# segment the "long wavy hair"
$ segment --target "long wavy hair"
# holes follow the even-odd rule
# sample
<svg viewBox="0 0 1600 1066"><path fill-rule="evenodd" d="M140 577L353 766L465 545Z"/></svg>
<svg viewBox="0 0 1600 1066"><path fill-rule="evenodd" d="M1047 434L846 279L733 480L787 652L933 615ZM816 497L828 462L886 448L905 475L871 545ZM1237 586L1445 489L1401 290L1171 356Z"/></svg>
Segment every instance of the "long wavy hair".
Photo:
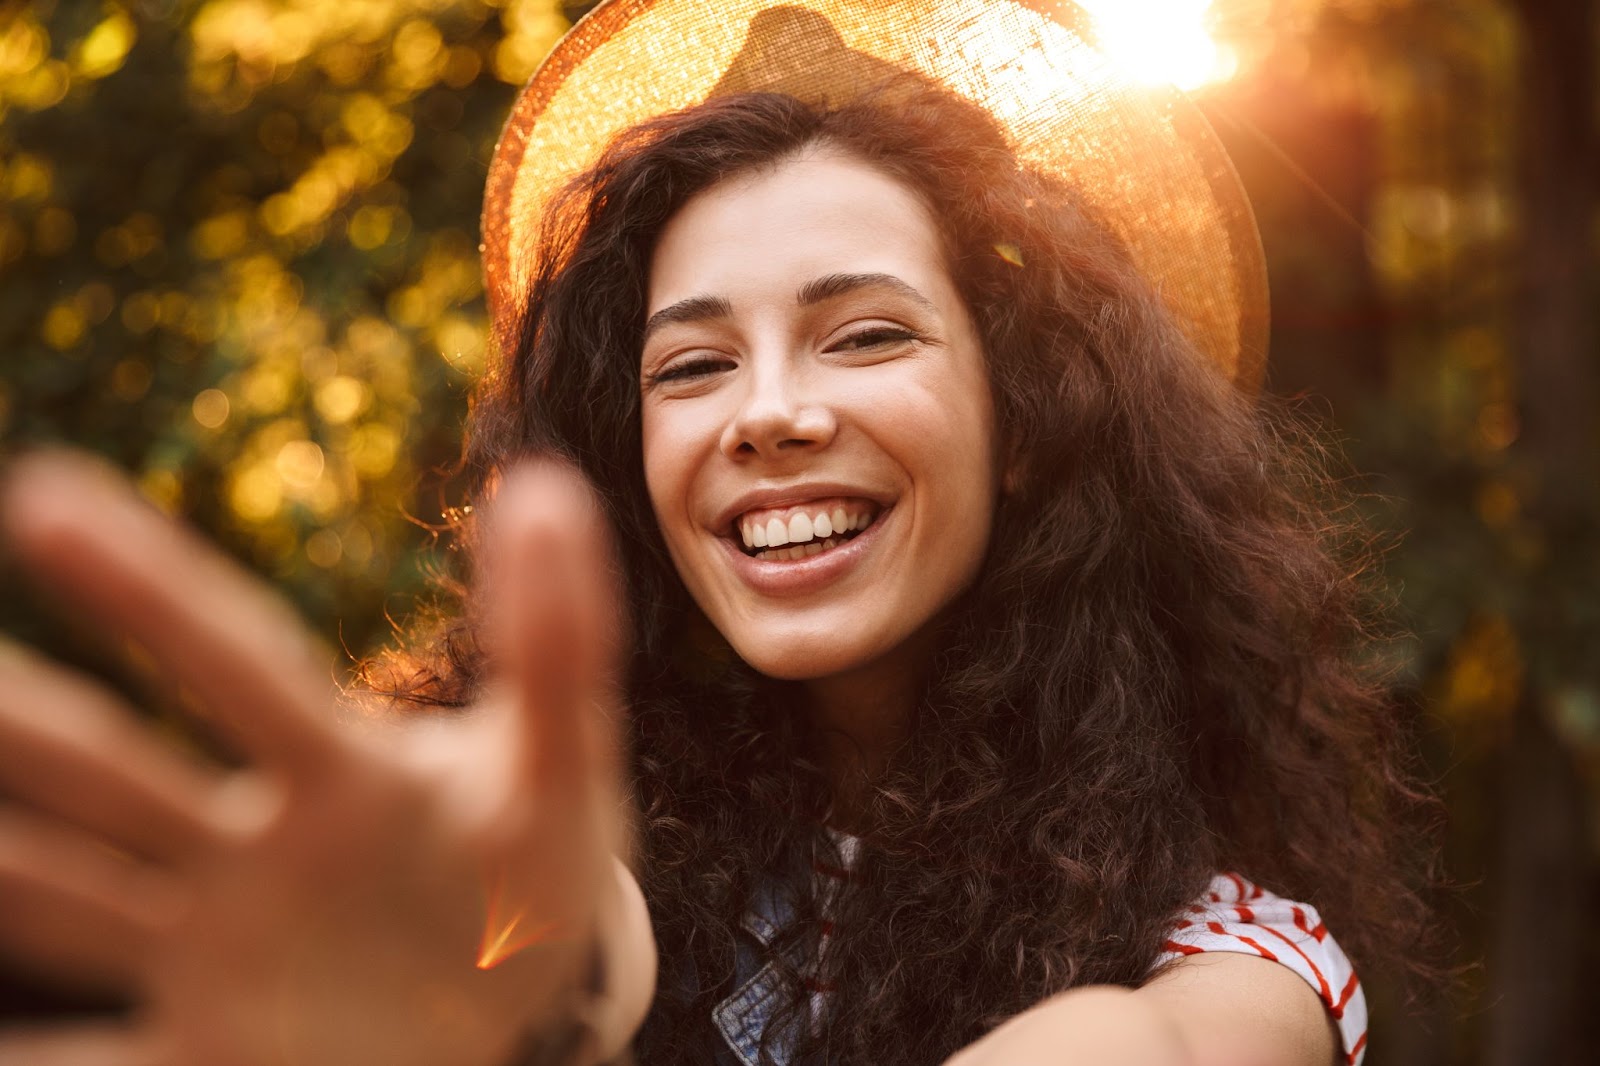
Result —
<svg viewBox="0 0 1600 1066"><path fill-rule="evenodd" d="M1416 778L1405 732L1375 664L1367 543L1324 454L1291 416L1237 389L1195 353L1124 251L1059 182L1021 166L986 113L927 86L900 84L842 107L815 106L774 93L727 97L629 129L550 207L518 344L477 390L463 463L470 490L481 495L498 469L527 452L561 454L593 479L614 524L634 622L629 677L633 782L641 815L638 867L662 956L661 986L637 1049L649 1065L711 1061L713 1007L730 992L741 918L757 885L789 876L801 919L764 950L783 976L783 1006L766 1029L836 1063L935 1063L1047 994L1094 982L1133 986L1147 978L1180 911L1226 869L1319 908L1358 968L1428 979L1437 802ZM1022 476L1000 502L981 576L952 608L907 741L871 789L866 832L847 892L830 907L827 1024L807 1025L821 906L800 870L837 856L819 742L790 685L761 677L738 660L693 605L663 548L642 475L638 373L649 264L661 228L697 192L820 144L863 160L920 194L944 233L952 275L980 330L1004 445ZM481 666L466 610L373 665L371 683L415 706L470 704Z"/></svg>

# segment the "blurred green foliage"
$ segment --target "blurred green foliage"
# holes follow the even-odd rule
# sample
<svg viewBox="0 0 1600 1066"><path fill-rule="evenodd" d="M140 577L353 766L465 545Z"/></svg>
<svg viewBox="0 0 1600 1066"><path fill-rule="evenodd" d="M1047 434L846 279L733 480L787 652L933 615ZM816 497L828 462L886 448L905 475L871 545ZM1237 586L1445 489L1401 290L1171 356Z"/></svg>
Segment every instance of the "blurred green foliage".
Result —
<svg viewBox="0 0 1600 1066"><path fill-rule="evenodd" d="M216 0L123 4L63 1L0 8L0 421L8 445L59 439L97 450L134 474L150 499L194 522L285 587L317 626L359 654L381 635L386 607L402 612L420 586L418 521L437 522L442 506L431 470L456 454L466 390L485 360L476 220L486 162L512 94L567 25L559 5L543 0L447 3L442 0ZM0 610L0 624L27 630L31 621Z"/></svg>

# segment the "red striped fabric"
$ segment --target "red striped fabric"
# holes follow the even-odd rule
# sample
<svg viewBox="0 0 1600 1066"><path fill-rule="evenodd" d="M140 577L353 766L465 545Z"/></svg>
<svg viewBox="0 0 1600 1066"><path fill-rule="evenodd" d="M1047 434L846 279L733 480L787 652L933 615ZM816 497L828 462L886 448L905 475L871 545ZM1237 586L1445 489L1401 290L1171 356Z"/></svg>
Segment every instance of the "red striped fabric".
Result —
<svg viewBox="0 0 1600 1066"><path fill-rule="evenodd" d="M838 848L841 866L813 858L813 887L823 912L829 912L837 895L853 877L850 867L854 865L860 844L859 838L829 830ZM804 978L804 987L810 995L812 1025L814 1029L820 1025L825 1012L827 995L834 991L833 983L820 976L824 972L829 942L834 933L834 923L825 917L821 922L817 957L814 972Z"/></svg>
<svg viewBox="0 0 1600 1066"><path fill-rule="evenodd" d="M1367 1042L1367 1005L1356 973L1313 906L1282 898L1233 871L1216 875L1201 898L1185 909L1193 918L1180 919L1173 928L1157 964L1172 958L1217 951L1253 954L1288 967L1303 978L1325 1004L1340 1033L1345 1066L1361 1066ZM834 833L843 865L814 861L815 888L826 913L837 892L850 880L860 841L843 833ZM813 1024L819 1024L832 985L822 977L828 941L834 932L832 921L823 920L817 970L805 981L812 1000Z"/></svg>
<svg viewBox="0 0 1600 1066"><path fill-rule="evenodd" d="M1291 968L1317 992L1339 1029L1346 1066L1358 1066L1364 1057L1367 1035L1367 1006L1356 973L1313 906L1282 898L1234 872L1218 873L1199 902L1185 909L1195 918L1178 920L1156 964L1178 957L1216 951L1254 954Z"/></svg>

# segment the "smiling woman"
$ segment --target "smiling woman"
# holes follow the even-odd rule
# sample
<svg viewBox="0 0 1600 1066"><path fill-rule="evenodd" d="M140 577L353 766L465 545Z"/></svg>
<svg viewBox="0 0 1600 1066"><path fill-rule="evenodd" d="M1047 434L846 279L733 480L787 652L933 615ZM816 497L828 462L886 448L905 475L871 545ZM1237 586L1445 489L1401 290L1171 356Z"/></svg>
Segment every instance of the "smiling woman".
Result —
<svg viewBox="0 0 1600 1066"><path fill-rule="evenodd" d="M912 636L934 622L975 576L987 545L996 492L993 408L980 339L946 266L944 244L927 205L901 183L849 155L812 149L767 169L710 188L686 204L663 230L651 262L648 299L652 320L685 304L716 303L719 313L648 330L642 352L641 436L649 496L668 551L691 596L744 662L766 676L792 680L852 674L862 681L877 671L905 672L904 648L924 649ZM742 527L762 528L769 552L746 553ZM847 536L830 540L834 510L845 520Z"/></svg>
<svg viewBox="0 0 1600 1066"><path fill-rule="evenodd" d="M1023 167L985 112L915 79L892 81L839 108L774 94L733 95L631 127L550 205L512 359L480 394L469 462L486 479L525 449L567 455L592 477L613 513L636 621L628 694L642 830L641 876L665 970L639 1047L651 1061L938 1061L970 1043L967 1061L1022 1061L1041 1046L1182 1062L1319 1062L1363 1056L1366 1007L1358 980L1318 910L1360 960L1426 971L1408 947L1421 935L1404 819L1383 823L1362 795L1370 773L1404 774L1361 654L1359 589L1334 551L1321 474L1291 429L1195 350L1122 244L1090 219L1072 188ZM394 672L411 698L468 703L480 674L463 624L444 662L428 652ZM1134 1033L1170 1033L1186 1050L1139 1045ZM1394 791L1383 802L1398 813L1422 794ZM1115 987L1143 987L1131 1003L1108 1000ZM1091 984L1095 997L1052 996Z"/></svg>
<svg viewBox="0 0 1600 1066"><path fill-rule="evenodd" d="M19 924L0 909L0 942L46 966L133 986L146 1006L130 1026L5 1039L31 1062L401 1064L598 1061L634 1050L645 1064L1027 1064L1063 1061L1195 1066L1359 1064L1366 1049L1366 1002L1352 963L1425 978L1427 809L1372 671L1362 590L1318 451L1256 396L1260 253L1207 133L1174 110L1074 112L1083 154L1112 129L1153 148L1150 173L1054 155L1012 119L1015 86L1076 85L1049 72L1078 39L1025 5L725 4L710 23L698 3L606 4L576 30L519 101L489 181L484 258L504 357L479 387L465 461L479 507L458 532L474 574L462 613L368 668L361 723L335 718L299 637L259 592L94 476L55 456L21 464L3 500L13 540L65 589L134 632L172 676L216 704L253 766L233 775L176 762L70 677L23 657L0 660L0 729L1 778L29 807L0 821L0 887L43 919ZM553 135L615 120L563 95L589 63L611 72L620 108L667 70L692 107L651 106L612 130L582 166L546 149ZM989 57L995 99L972 98L969 65L945 77L920 65L932 55ZM649 29L672 34L675 63L616 68ZM696 76L725 37L735 50Z"/></svg>

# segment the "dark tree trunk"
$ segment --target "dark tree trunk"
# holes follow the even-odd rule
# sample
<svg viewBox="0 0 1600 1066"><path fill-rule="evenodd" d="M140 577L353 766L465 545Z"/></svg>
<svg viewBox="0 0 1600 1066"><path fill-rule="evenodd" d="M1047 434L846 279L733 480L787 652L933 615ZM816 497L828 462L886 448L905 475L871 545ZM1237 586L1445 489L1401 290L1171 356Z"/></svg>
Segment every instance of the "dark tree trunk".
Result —
<svg viewBox="0 0 1600 1066"><path fill-rule="evenodd" d="M1517 347L1523 422L1522 449L1541 475L1534 504L1544 519L1565 523L1588 504L1594 485L1597 331L1593 305L1596 278L1594 241L1597 165L1595 4L1590 0L1520 0L1524 37L1520 145L1523 237Z"/></svg>
<svg viewBox="0 0 1600 1066"><path fill-rule="evenodd" d="M1486 1066L1577 1066L1592 1061L1592 1048L1580 1053L1579 997L1585 980L1586 871L1589 842L1584 823L1586 796L1571 755L1535 707L1525 704L1519 711L1500 777L1502 834L1495 860L1500 880L1489 963L1490 1043Z"/></svg>
<svg viewBox="0 0 1600 1066"><path fill-rule="evenodd" d="M1522 427L1516 451L1528 476L1526 505L1544 546L1544 562L1529 578L1554 588L1589 550L1584 524L1593 511L1597 348L1594 232L1597 152L1595 59L1597 25L1592 0L1519 0L1524 39L1518 156L1522 178L1520 289L1514 339ZM1503 765L1501 829L1490 958L1490 1066L1592 1062L1580 1045L1584 959L1591 844L1585 825L1586 799L1576 765L1545 714L1563 671L1532 669ZM1574 638L1559 617L1532 621L1521 637L1537 662L1545 644Z"/></svg>

